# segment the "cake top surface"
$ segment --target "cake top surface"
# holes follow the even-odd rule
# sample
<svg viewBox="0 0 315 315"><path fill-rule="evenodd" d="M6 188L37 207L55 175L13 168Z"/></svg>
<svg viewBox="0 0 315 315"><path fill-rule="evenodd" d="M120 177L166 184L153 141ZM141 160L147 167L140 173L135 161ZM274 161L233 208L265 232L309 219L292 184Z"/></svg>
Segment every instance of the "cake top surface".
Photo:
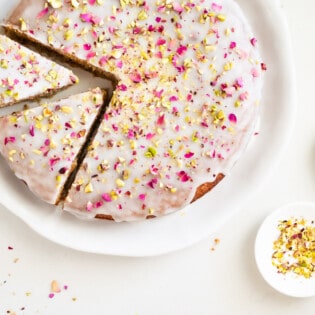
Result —
<svg viewBox="0 0 315 315"><path fill-rule="evenodd" d="M55 89L59 89L77 82L78 78L73 73L73 72L56 63L45 58L5 36L0 34L0 107L6 106L20 101L33 98Z"/></svg>
<svg viewBox="0 0 315 315"><path fill-rule="evenodd" d="M0 117L0 127L2 131L0 137L0 151L16 175L26 183L32 192L48 203L55 204L59 199L62 188L75 164L79 153L82 146L86 140L92 124L104 102L103 93L99 88L84 93L78 94L62 100L48 103L43 103L37 107L28 109L6 116Z"/></svg>
<svg viewBox="0 0 315 315"><path fill-rule="evenodd" d="M138 219L153 215L158 216L187 205L192 199L197 188L203 183L212 181L220 174L226 175L239 157L252 135L259 109L258 102L261 95L261 64L256 41L245 17L236 3L230 0L211 1L125 0L59 1L23 0L7 21L8 26L36 41L56 51L85 65L117 77L118 83L109 107L91 147L74 182L64 209L86 217L98 215L109 215L118 221Z"/></svg>

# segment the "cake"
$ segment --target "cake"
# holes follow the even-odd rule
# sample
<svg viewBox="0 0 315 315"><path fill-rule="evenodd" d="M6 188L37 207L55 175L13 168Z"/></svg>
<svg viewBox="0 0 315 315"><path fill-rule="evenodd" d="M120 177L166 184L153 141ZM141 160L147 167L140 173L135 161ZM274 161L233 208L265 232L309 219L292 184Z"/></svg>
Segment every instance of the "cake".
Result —
<svg viewBox="0 0 315 315"><path fill-rule="evenodd" d="M0 107L11 105L21 101L28 100L50 95L50 94L77 82L78 78L71 71L60 65L34 52L5 36L0 34Z"/></svg>
<svg viewBox="0 0 315 315"><path fill-rule="evenodd" d="M97 87L96 89L60 100L48 103L43 103L39 106L4 116L0 118L0 152L3 156L17 177L24 181L30 190L41 199L50 204L58 204L63 195L63 190L70 175L74 171L82 153L82 149L91 135L91 128L100 114L103 107L105 93Z"/></svg>
<svg viewBox="0 0 315 315"><path fill-rule="evenodd" d="M265 68L261 61L255 39L246 18L237 4L230 0L205 1L129 0L89 0L85 1L69 0L22 0L3 24L7 33L33 42L37 45L76 63L91 71L112 79L116 84L112 99L71 184L63 205L64 210L86 219L98 218L119 221L130 221L161 216L181 209L207 192L229 173L232 167L242 154L253 133L259 112L259 102L262 86L262 72Z"/></svg>

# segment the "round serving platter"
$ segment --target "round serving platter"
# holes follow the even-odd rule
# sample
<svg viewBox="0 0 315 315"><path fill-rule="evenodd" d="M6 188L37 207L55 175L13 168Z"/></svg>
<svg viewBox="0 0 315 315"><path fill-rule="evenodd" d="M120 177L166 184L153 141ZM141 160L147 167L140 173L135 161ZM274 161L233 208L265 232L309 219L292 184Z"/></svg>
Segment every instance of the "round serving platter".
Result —
<svg viewBox="0 0 315 315"><path fill-rule="evenodd" d="M229 218L237 213L241 207L263 184L278 163L289 141L294 122L295 102L295 83L289 33L283 13L277 1L269 0L237 0L248 19L258 40L263 60L267 64L268 70L265 75L265 81L261 106L261 115L256 135L252 140L246 151L230 173L212 192L180 211L157 219L131 223L118 223L103 221L83 221L42 202L32 195L24 184L13 175L2 158L0 158L0 186L1 196L0 203L22 220L40 235L56 243L82 251L102 254L128 256L150 256L162 254L181 249L191 245L203 239L213 233ZM101 79L93 78L93 80L80 69L73 69L79 77L85 77L79 85L70 89L66 93L74 93L96 84L108 87L109 83ZM0 0L0 19L2 20L19 1ZM59 93L58 98L63 97Z"/></svg>

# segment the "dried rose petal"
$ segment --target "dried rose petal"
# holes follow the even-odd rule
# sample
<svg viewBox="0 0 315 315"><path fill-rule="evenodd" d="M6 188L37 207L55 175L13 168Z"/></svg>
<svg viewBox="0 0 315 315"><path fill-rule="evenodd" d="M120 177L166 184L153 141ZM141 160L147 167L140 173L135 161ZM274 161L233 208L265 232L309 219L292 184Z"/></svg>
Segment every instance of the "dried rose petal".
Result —
<svg viewBox="0 0 315 315"><path fill-rule="evenodd" d="M16 140L17 139L13 136L9 137L5 137L4 142L5 146L6 145L9 143L14 143Z"/></svg>
<svg viewBox="0 0 315 315"><path fill-rule="evenodd" d="M232 114L229 114L228 118L230 122L236 124L237 122L237 116L235 114L231 113Z"/></svg>
<svg viewBox="0 0 315 315"><path fill-rule="evenodd" d="M41 11L37 14L36 18L39 19L46 15L48 12L48 7L47 7Z"/></svg>
<svg viewBox="0 0 315 315"><path fill-rule="evenodd" d="M212 3L212 7L211 5L212 10L216 11L217 12L222 10L222 5L219 5L215 3Z"/></svg>
<svg viewBox="0 0 315 315"><path fill-rule="evenodd" d="M92 46L90 45L92 44L86 43L83 45L84 50L88 50L87 51L91 49Z"/></svg>
<svg viewBox="0 0 315 315"><path fill-rule="evenodd" d="M90 23L92 20L92 14L90 13L81 13L80 16L81 20L84 22Z"/></svg>
<svg viewBox="0 0 315 315"><path fill-rule="evenodd" d="M190 180L191 178L185 171L181 171L177 173L176 174L179 178L181 182L186 182Z"/></svg>
<svg viewBox="0 0 315 315"><path fill-rule="evenodd" d="M236 48L236 42L231 42L230 45L230 49L232 49Z"/></svg>
<svg viewBox="0 0 315 315"><path fill-rule="evenodd" d="M138 196L141 201L145 201L146 195L144 194L139 194L139 196Z"/></svg>
<svg viewBox="0 0 315 315"><path fill-rule="evenodd" d="M256 38L252 38L250 41L252 45L252 46L256 46L257 40Z"/></svg>
<svg viewBox="0 0 315 315"><path fill-rule="evenodd" d="M129 75L130 80L134 82L135 83L140 83L142 79L140 73L136 72L133 73Z"/></svg>
<svg viewBox="0 0 315 315"><path fill-rule="evenodd" d="M32 137L34 137L35 133L34 131L34 127L32 124L29 129L29 132Z"/></svg>
<svg viewBox="0 0 315 315"><path fill-rule="evenodd" d="M174 95L175 96L172 96L169 98L170 102L173 102L178 100L178 97Z"/></svg>
<svg viewBox="0 0 315 315"><path fill-rule="evenodd" d="M158 182L157 178L153 178L152 180L147 183L147 185L153 189L155 188Z"/></svg>
<svg viewBox="0 0 315 315"><path fill-rule="evenodd" d="M118 90L123 91L127 91L127 86L124 84L119 84L117 87Z"/></svg>
<svg viewBox="0 0 315 315"><path fill-rule="evenodd" d="M182 56L187 50L187 47L182 45L176 50L176 51L178 55Z"/></svg>
<svg viewBox="0 0 315 315"><path fill-rule="evenodd" d="M99 60L99 64L100 66L104 66L106 63L108 59L108 57L104 56L102 56Z"/></svg>
<svg viewBox="0 0 315 315"><path fill-rule="evenodd" d="M92 202L89 201L86 206L86 210L89 212L92 211L93 207L93 206Z"/></svg>
<svg viewBox="0 0 315 315"><path fill-rule="evenodd" d="M166 40L162 38L159 38L156 43L157 46L160 46L165 44L166 42Z"/></svg>
<svg viewBox="0 0 315 315"><path fill-rule="evenodd" d="M90 59L96 56L96 52L92 52L94 51L90 52L86 55L87 60L88 59Z"/></svg>
<svg viewBox="0 0 315 315"><path fill-rule="evenodd" d="M147 141L148 140L150 140L156 135L152 133L148 133L146 136Z"/></svg>
<svg viewBox="0 0 315 315"><path fill-rule="evenodd" d="M165 115L163 114L159 116L157 121L157 125L163 125L165 122Z"/></svg>
<svg viewBox="0 0 315 315"><path fill-rule="evenodd" d="M175 2L174 1L173 6L174 11L179 12L177 13L182 13L184 9L183 8L180 4L181 3Z"/></svg>
<svg viewBox="0 0 315 315"><path fill-rule="evenodd" d="M155 97L161 98L162 95L164 91L163 89L159 91L155 90L154 89L154 93L153 91Z"/></svg>
<svg viewBox="0 0 315 315"><path fill-rule="evenodd" d="M102 199L107 202L111 202L112 200L111 196L107 193L103 193L102 195Z"/></svg>
<svg viewBox="0 0 315 315"><path fill-rule="evenodd" d="M190 158L194 156L194 153L193 152L189 152L185 154L184 157L186 158Z"/></svg>

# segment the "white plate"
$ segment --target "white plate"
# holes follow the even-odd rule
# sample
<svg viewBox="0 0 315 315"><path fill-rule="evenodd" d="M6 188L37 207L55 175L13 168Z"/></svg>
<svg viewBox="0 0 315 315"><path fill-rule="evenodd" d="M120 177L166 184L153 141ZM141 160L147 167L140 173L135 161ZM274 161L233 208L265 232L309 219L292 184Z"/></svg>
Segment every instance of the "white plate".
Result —
<svg viewBox="0 0 315 315"><path fill-rule="evenodd" d="M255 245L255 257L258 268L266 282L279 292L294 297L306 297L315 296L315 278L314 276L308 279L293 273L281 274L277 272L277 268L272 265L273 242L279 237L278 223L283 220L287 220L291 218L304 219L310 222L315 220L315 204L307 202L298 202L296 203L286 205L276 210L267 217L262 224L257 234Z"/></svg>
<svg viewBox="0 0 315 315"><path fill-rule="evenodd" d="M259 134L252 142L241 159L233 169L231 174L224 179L212 192L181 211L162 218L136 223L126 223L116 224L112 222L83 222L67 214L59 212L36 199L19 180L15 178L6 166L4 162L0 159L1 170L0 179L1 203L41 235L57 243L82 251L106 254L132 256L145 256L156 255L173 251L192 245L213 233L231 216L235 215L245 201L254 194L272 172L288 143L294 121L295 101L295 84L289 34L283 13L278 3L273 0L240 0L238 1L251 23L259 41L264 61L269 66L265 78L265 83ZM0 18L4 16L17 1L0 0Z"/></svg>

